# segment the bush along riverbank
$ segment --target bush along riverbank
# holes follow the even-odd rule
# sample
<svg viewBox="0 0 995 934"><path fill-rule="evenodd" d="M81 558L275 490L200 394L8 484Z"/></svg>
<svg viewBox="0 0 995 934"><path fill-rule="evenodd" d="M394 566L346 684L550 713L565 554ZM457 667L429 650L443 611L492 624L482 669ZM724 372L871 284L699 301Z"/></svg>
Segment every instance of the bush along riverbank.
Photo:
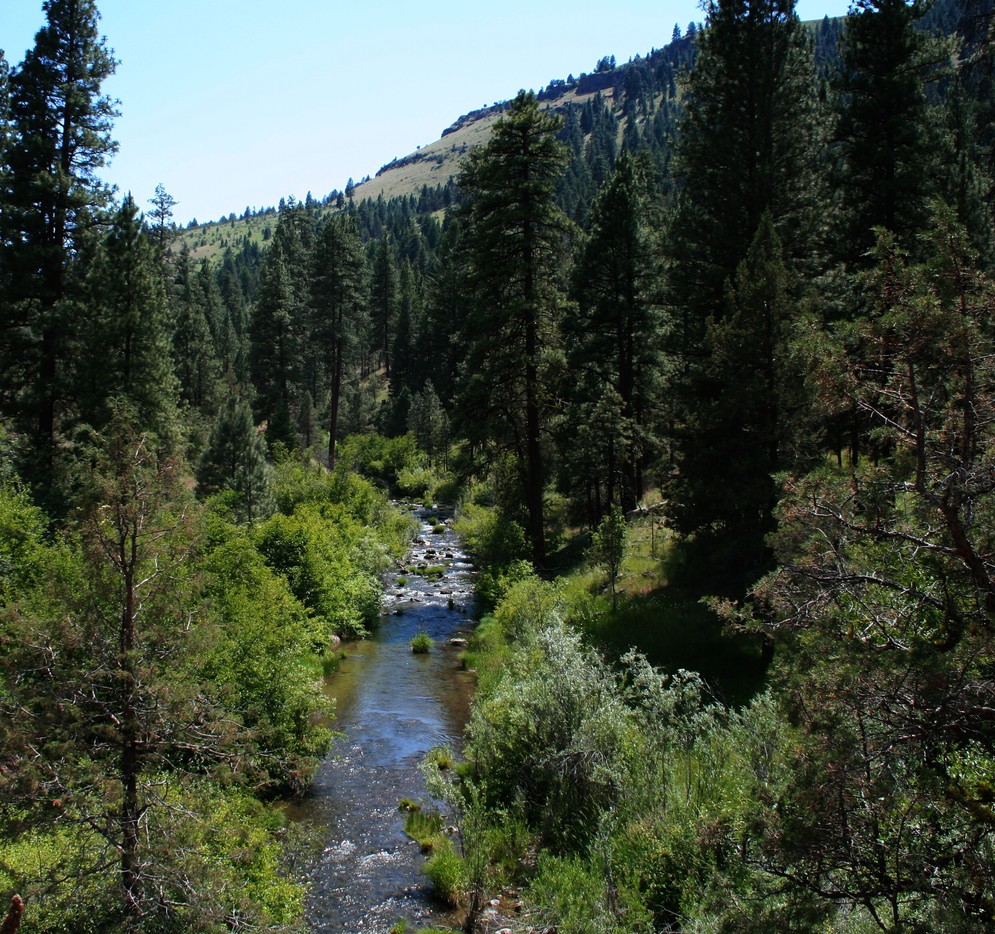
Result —
<svg viewBox="0 0 995 934"><path fill-rule="evenodd" d="M382 571L406 551L412 523L367 481L343 468L330 472L302 455L282 458L269 475L248 519L228 490L197 502L182 470L147 436L138 436L123 423L95 453L81 501L79 526L52 536L48 518L30 502L15 478L0 478L0 672L0 898L23 897L23 930L93 934L119 931L300 930L305 898L291 862L308 847L286 823L277 801L306 791L331 739L322 676L337 660L337 639L362 632L379 618Z"/></svg>
<svg viewBox="0 0 995 934"><path fill-rule="evenodd" d="M797 809L800 785L810 788L817 778L805 772L800 733L788 718L788 700L764 688L760 644L723 634L720 622L708 608L665 586L669 544L650 515L629 521L619 562L605 562L602 545L553 581L532 573L506 545L516 537L492 511L476 506L463 512L462 531L477 553L503 556L483 570L493 603L471 640L466 662L480 673L461 762L436 753L424 762L429 788L451 809L456 834L422 829L422 843L432 850L426 870L439 895L463 911L466 930L556 931L560 934L627 934L661 931L877 931L874 910L792 881L785 839L804 822ZM712 659L703 674L677 665L683 659ZM641 640L653 657L616 647Z"/></svg>

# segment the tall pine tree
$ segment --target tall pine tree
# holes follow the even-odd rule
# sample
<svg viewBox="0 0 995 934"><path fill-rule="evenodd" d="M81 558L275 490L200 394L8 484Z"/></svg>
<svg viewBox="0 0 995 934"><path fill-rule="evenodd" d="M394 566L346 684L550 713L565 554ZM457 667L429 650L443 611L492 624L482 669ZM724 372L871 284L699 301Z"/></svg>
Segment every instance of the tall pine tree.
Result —
<svg viewBox="0 0 995 934"><path fill-rule="evenodd" d="M77 324L64 300L76 280L74 267L110 199L110 191L97 174L117 148L111 135L115 103L101 93L101 84L113 74L116 64L98 31L98 14L94 0L47 0L43 7L47 20L21 65L9 77L9 125L1 161L7 166L0 195L0 266L5 292L0 321L4 353L0 363L4 376L2 407L31 437L39 460L33 477L43 482L48 479L65 388L63 369Z"/></svg>
<svg viewBox="0 0 995 934"><path fill-rule="evenodd" d="M133 199L128 195L114 215L111 229L104 237L88 271L84 291L85 311L79 360L74 382L82 420L102 431L114 412L114 406L126 400L140 430L154 433L164 453L175 449L177 425L176 405L179 392L172 365L166 304L157 250L143 229L143 219Z"/></svg>
<svg viewBox="0 0 995 934"><path fill-rule="evenodd" d="M464 330L469 352L464 369L460 406L462 424L476 441L492 441L511 449L518 461L534 562L541 563L545 555L543 496L546 473L542 438L549 428L549 392L551 352L563 299L561 284L561 253L566 221L556 204L556 187L565 162L563 146L556 138L560 121L541 109L532 93L521 92L495 127L490 142L470 155L459 182L471 197L467 231L470 300Z"/></svg>
<svg viewBox="0 0 995 934"><path fill-rule="evenodd" d="M314 252L311 281L311 341L323 356L328 400L328 466L334 466L341 407L349 369L355 358L365 332L368 301L368 277L365 253L353 220L345 215L334 215L325 222L320 231Z"/></svg>
<svg viewBox="0 0 995 934"><path fill-rule="evenodd" d="M883 227L896 235L904 246L911 247L929 215L929 200L939 193L937 160L938 140L930 126L924 84L936 51L917 25L929 7L926 3L901 0L857 0L848 16L842 41L840 70L836 80L837 112L834 143L837 159L835 185L843 198L839 235L834 238L838 259L859 268L868 265L867 255L875 241L874 227Z"/></svg>
<svg viewBox="0 0 995 934"><path fill-rule="evenodd" d="M659 378L659 313L654 294L658 278L650 229L652 218L648 173L646 166L623 152L609 181L594 204L591 236L582 248L574 271L572 292L577 304L563 322L570 369L575 375L575 410L582 413L586 404L609 389L620 401L619 420L608 429L614 437L602 439L605 453L612 463L604 464L597 473L606 481L606 506L615 501L626 511L633 509L643 492L643 477L656 384Z"/></svg>
<svg viewBox="0 0 995 934"><path fill-rule="evenodd" d="M726 292L763 226L772 228L762 241L782 245L750 260L750 265L782 262L795 281L816 270L821 218L819 155L824 136L817 99L814 66L807 38L789 0L720 0L709 5L707 26L699 35L699 56L689 84L675 159L678 196L668 236L671 373L669 388L675 465L667 493L671 521L696 544L694 565L710 578L710 587L723 580L736 590L757 566L772 503L765 500L738 511L727 508L730 498L746 497L756 503L755 490L766 490L779 463L744 456L744 446L789 450L764 434L779 417L764 410L776 400L756 399L736 416L725 407L745 390L763 392L764 379L750 368L766 365L767 355L719 353L714 336L722 333L722 346L748 346L768 339L753 330L764 323L745 313L732 316ZM780 306L766 315L771 319L787 314L779 295Z"/></svg>

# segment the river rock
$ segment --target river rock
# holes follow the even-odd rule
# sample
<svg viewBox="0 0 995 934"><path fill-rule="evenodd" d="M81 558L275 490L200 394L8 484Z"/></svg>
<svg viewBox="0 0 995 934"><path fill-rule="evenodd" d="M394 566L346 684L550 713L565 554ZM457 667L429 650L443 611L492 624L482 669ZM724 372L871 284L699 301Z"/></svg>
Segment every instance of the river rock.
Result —
<svg viewBox="0 0 995 934"><path fill-rule="evenodd" d="M465 638L458 637L454 637L450 639L450 645L459 647L460 646L466 646L468 643Z"/></svg>

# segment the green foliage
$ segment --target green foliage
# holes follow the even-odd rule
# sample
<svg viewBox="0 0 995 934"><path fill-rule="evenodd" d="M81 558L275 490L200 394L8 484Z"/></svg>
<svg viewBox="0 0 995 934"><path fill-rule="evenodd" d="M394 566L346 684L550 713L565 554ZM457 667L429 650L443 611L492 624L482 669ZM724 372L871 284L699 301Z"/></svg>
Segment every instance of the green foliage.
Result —
<svg viewBox="0 0 995 934"><path fill-rule="evenodd" d="M405 820L404 827L404 832L419 844L423 852L427 852L436 848L445 838L443 832L444 823L442 814L435 810L427 812L419 808L410 810Z"/></svg>
<svg viewBox="0 0 995 934"><path fill-rule="evenodd" d="M433 642L430 636L425 632L418 632L411 640L410 645L413 654L426 654L430 652L433 646Z"/></svg>
<svg viewBox="0 0 995 934"><path fill-rule="evenodd" d="M198 492L205 497L223 490L229 494L221 499L238 520L250 524L273 513L272 482L272 468L267 459L266 446L263 434L253 422L251 408L243 401L233 398L228 400L218 416L197 470Z"/></svg>
<svg viewBox="0 0 995 934"><path fill-rule="evenodd" d="M483 621L474 640L501 661L482 678L467 733L467 765L441 783L482 842L492 866L514 850L521 854L532 834L541 846L537 873L524 897L534 921L580 931L654 930L693 919L702 924L742 924L750 897L777 887L752 849L763 845L773 803L786 793L793 775L787 739L790 732L775 702L763 695L739 713L710 703L702 678L685 670L666 676L633 652L622 658L614 671L563 621L585 605L569 601L564 587L532 579L512 586L494 614ZM769 917L775 927L785 918L799 918L798 899L771 899Z"/></svg>
<svg viewBox="0 0 995 934"><path fill-rule="evenodd" d="M447 746L435 746L426 755L426 761L430 766L443 772L453 768L455 764L455 758L451 749Z"/></svg>
<svg viewBox="0 0 995 934"><path fill-rule="evenodd" d="M29 592L40 585L47 568L50 551L45 542L45 518L41 510L32 504L26 491L19 489L13 484L0 482L0 607L18 596Z"/></svg>
<svg viewBox="0 0 995 934"><path fill-rule="evenodd" d="M594 534L592 542L592 559L603 566L607 573L612 594L612 608L614 612L617 608L617 595L616 586L620 573L625 551L625 545L628 531L624 516L617 505L613 504Z"/></svg>
<svg viewBox="0 0 995 934"><path fill-rule="evenodd" d="M329 731L317 722L318 715L330 712L321 690L319 657L326 647L327 631L292 594L284 578L271 569L246 534L234 527L216 527L212 535L213 546L206 562L205 595L213 606L218 633L216 643L203 660L202 672L219 693L220 699L250 727L259 750L251 779L259 787L284 789L303 794L330 742Z"/></svg>
<svg viewBox="0 0 995 934"><path fill-rule="evenodd" d="M484 613L494 608L510 586L534 573L532 566L525 558L529 548L525 531L519 523L506 517L495 506L484 506L467 500L460 506L454 527L477 563L479 570L475 591L478 610Z"/></svg>
<svg viewBox="0 0 995 934"><path fill-rule="evenodd" d="M425 386L412 397L408 413L408 428L418 441L419 446L428 456L430 464L435 463L441 458L444 464L448 457L449 435L449 418L442 405L431 381L426 381Z"/></svg>
<svg viewBox="0 0 995 934"><path fill-rule="evenodd" d="M277 514L261 525L256 532L257 546L269 565L283 576L297 599L314 614L321 624L326 637L362 634L379 617L381 592L379 576L387 565L388 552L372 530L365 530L338 502L321 505L302 504L290 515Z"/></svg>
<svg viewBox="0 0 995 934"><path fill-rule="evenodd" d="M619 880L610 876L600 862L572 857L558 857L544 853L539 858L536 874L530 885L529 916L543 923L553 923L561 934L645 934L654 930L651 915L628 888L618 884Z"/></svg>
<svg viewBox="0 0 995 934"><path fill-rule="evenodd" d="M156 842L157 850L171 848L171 854L156 852L159 865L168 865L168 872L156 876L164 895L164 903L144 920L145 928L170 934L191 930L218 931L229 929L228 918L239 916L242 923L267 929L292 930L302 914L304 891L299 884L287 878L282 856L280 819L257 802L234 791L222 792L205 782L186 787L162 779L162 797L172 805ZM132 930L116 908L114 875L94 870L107 857L98 833L66 822L0 840L0 895L18 891L26 901L25 925L40 934L62 934L69 931L94 934Z"/></svg>
<svg viewBox="0 0 995 934"><path fill-rule="evenodd" d="M375 434L351 435L342 442L338 454L340 462L362 475L385 485L389 491L396 489L401 471L412 471L424 466L424 455L418 450L418 443L412 433L390 438Z"/></svg>
<svg viewBox="0 0 995 934"><path fill-rule="evenodd" d="M995 755L992 732L980 709L989 704L993 593L991 484L978 478L989 475L995 389L989 316L993 301L990 284L972 271L963 233L945 210L938 213L931 236L920 246L928 260L911 264L889 234L882 232L866 284L867 317L839 350L837 386L873 422L873 442L888 455L846 467L836 463L788 481L775 544L783 565L755 589L754 624L783 641L785 674L798 698L797 719L804 732L794 763L797 777L779 810L771 856L774 866L791 874L799 888L820 895L828 879L844 906L857 904L892 927L931 925L938 916L957 917L962 930L983 930L992 919L992 906L975 902L973 879L992 870L993 830L984 775ZM947 862L940 851L964 853L963 861Z"/></svg>
<svg viewBox="0 0 995 934"><path fill-rule="evenodd" d="M434 845L431 857L425 863L424 870L432 885L435 893L440 899L454 907L460 907L468 889L468 878L465 864L449 839L443 839Z"/></svg>
<svg viewBox="0 0 995 934"><path fill-rule="evenodd" d="M502 676L482 703L476 704L468 731L467 757L487 776L483 791L491 805L522 800L528 821L543 828L543 842L558 852L582 849L596 829L598 811L616 804L627 758L633 751L631 733L623 711L609 702L613 680L599 659L581 646L579 638L556 619L556 610L541 597L537 604L528 599L527 614L541 613L540 628L532 629L526 617L508 621L518 629L519 648L511 654ZM528 584L517 588L522 597Z"/></svg>
<svg viewBox="0 0 995 934"><path fill-rule="evenodd" d="M343 472L316 478L294 457L280 465L280 494L295 510L252 529L232 524L218 511L203 510L184 492L175 465L135 428L133 411L119 405L110 429L84 461L80 533L48 538L46 518L8 476L0 492L0 557L5 571L0 599L0 897L15 888L30 897L32 930L117 931L128 927L129 906L138 903L154 930L225 930L234 916L244 924L283 930L292 928L302 914L302 891L282 874L283 832L270 809L251 797L304 792L329 744L328 707L320 683L331 620L358 619L375 613L380 591L377 577L391 548L410 537L410 528L367 483ZM131 834L137 814L150 834ZM66 878L77 880L71 888L53 881ZM120 859L117 873L105 869Z"/></svg>
<svg viewBox="0 0 995 934"><path fill-rule="evenodd" d="M455 525L455 529L479 563L487 569L500 569L511 565L514 561L526 558L528 550L526 536L520 524L503 516L496 508L478 505L467 501L461 506Z"/></svg>

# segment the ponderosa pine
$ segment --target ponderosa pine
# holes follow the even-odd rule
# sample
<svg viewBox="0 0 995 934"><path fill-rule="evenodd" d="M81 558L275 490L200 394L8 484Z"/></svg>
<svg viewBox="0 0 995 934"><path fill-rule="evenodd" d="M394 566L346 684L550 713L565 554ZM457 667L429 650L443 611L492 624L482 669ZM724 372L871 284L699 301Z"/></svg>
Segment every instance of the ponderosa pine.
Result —
<svg viewBox="0 0 995 934"><path fill-rule="evenodd" d="M64 366L78 324L64 300L77 277L73 269L85 243L101 222L112 192L96 175L118 148L111 135L116 103L101 93L101 84L114 73L116 63L98 32L99 13L93 0L46 0L46 24L37 33L34 46L9 76L9 120L1 162L7 166L0 195L0 265L5 292L0 326L5 392L3 408L32 439L38 461L33 479L49 481L56 435L60 428L62 398L66 390Z"/></svg>
<svg viewBox="0 0 995 934"><path fill-rule="evenodd" d="M556 324L562 304L561 259L566 220L555 201L557 183L564 167L564 149L556 137L560 121L540 108L533 94L521 92L494 128L491 140L469 156L459 182L471 197L467 226L469 303L463 329L469 349L463 372L460 406L462 425L473 440L493 442L515 454L522 476L522 490L534 561L540 564L546 556L543 499L546 475L542 438L548 432L550 366L556 341Z"/></svg>
<svg viewBox="0 0 995 934"><path fill-rule="evenodd" d="M345 215L334 215L323 224L316 242L312 260L310 310L310 341L322 355L328 399L328 464L334 466L342 403L350 368L355 359L362 336L366 330L369 293L368 274L365 253L353 220Z"/></svg>
<svg viewBox="0 0 995 934"><path fill-rule="evenodd" d="M810 276L817 269L821 219L820 149L823 138L811 49L791 0L720 0L709 5L707 26L699 35L699 55L689 81L675 156L676 204L667 235L670 375L666 394L675 461L667 491L669 516L675 528L694 543L694 566L705 586L740 588L763 548L763 530L770 525L770 502L758 517L752 505L744 511L728 506L741 492L770 487L770 473L780 468L780 455L792 449L764 433L781 419L775 412L743 424L728 407L742 391L760 390L766 380L749 370L767 356L716 354L710 337L716 326L725 327L724 344L747 346L764 339L747 316L739 333L730 334L728 286L749 254L763 224L769 224L781 255L768 257L770 262L783 263L790 280L785 300L798 296L790 277ZM754 460L751 451L777 449L778 457ZM754 400L753 411L760 415L776 400ZM791 312L782 306L775 314L780 318Z"/></svg>

